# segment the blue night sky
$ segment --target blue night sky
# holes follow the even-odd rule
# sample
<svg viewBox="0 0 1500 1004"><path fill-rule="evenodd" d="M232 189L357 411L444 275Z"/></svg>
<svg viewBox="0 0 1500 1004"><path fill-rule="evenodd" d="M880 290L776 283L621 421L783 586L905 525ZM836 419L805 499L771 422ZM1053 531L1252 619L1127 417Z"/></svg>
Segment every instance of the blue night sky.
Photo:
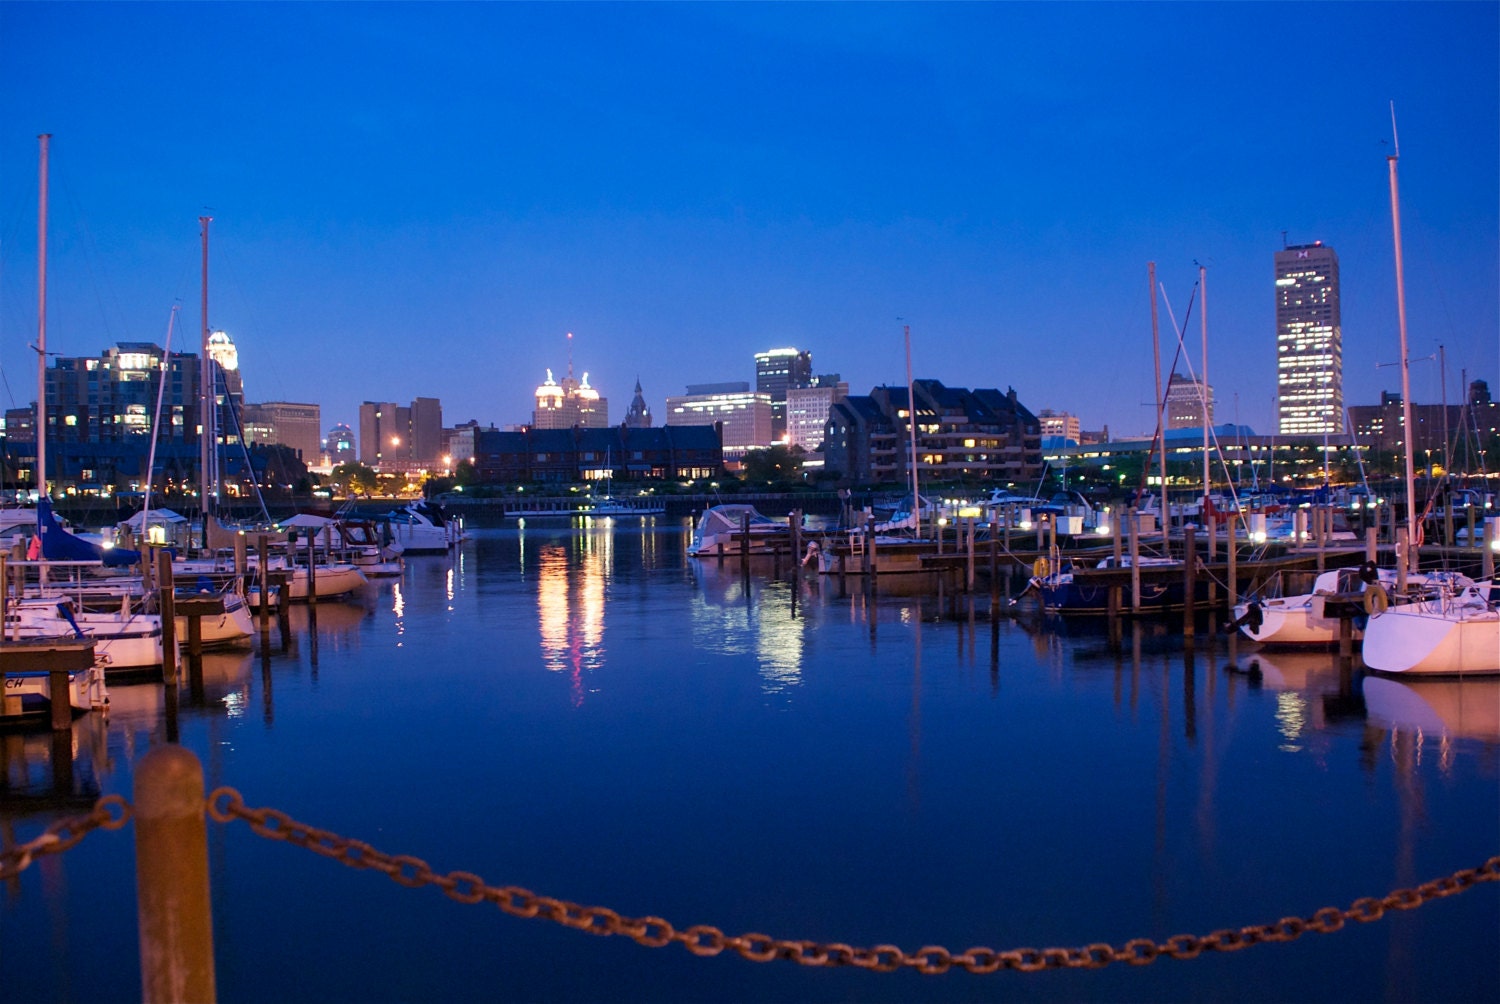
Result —
<svg viewBox="0 0 1500 1004"><path fill-rule="evenodd" d="M1147 263L1152 260L1181 321L1201 262L1208 267L1209 374L1220 418L1274 432L1273 252L1283 243L1328 242L1342 259L1345 403L1370 403L1399 386L1398 351L1387 161L1396 102L1411 356L1447 351L1449 401L1458 401L1461 369L1499 389L1500 7L1496 3L1264 4L87 4L0 2L0 399L9 408L35 398L37 133L52 132L48 349L91 356L117 341L163 341L172 305L183 305L173 348L197 349L199 322L199 214L212 214L210 321L237 341L248 399L319 402L326 425L356 422L359 401L441 397L446 422L523 423L547 368L564 373L571 330L574 362L622 419L638 374L659 425L666 397L693 383L754 379L752 354L786 344L812 350L815 372L841 372L855 394L906 380L901 319L911 325L914 374L965 387L1013 386L1028 407L1073 411L1086 427L1127 435L1154 427ZM1439 400L1438 366L1413 363L1414 399ZM1199 367L1196 312L1187 338Z"/></svg>

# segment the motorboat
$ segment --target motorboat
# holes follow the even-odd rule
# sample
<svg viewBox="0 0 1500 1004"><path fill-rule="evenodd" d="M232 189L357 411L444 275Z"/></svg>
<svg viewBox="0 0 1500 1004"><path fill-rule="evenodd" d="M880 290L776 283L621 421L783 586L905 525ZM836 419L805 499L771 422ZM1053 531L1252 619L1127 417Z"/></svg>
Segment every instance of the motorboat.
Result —
<svg viewBox="0 0 1500 1004"><path fill-rule="evenodd" d="M790 528L787 523L765 516L748 504L731 503L708 507L699 518L687 549L687 555L698 557L717 555L738 555L744 550L753 553L770 550L775 546L789 542Z"/></svg>
<svg viewBox="0 0 1500 1004"><path fill-rule="evenodd" d="M443 554L463 539L462 526L459 520L445 516L437 506L422 500L414 500L404 507L376 518L391 527L393 541L401 546L403 554Z"/></svg>
<svg viewBox="0 0 1500 1004"><path fill-rule="evenodd" d="M1101 581L1090 581L1089 569L1080 568L1066 558L1055 565L1045 559L1038 559L1027 587L1038 592L1044 610L1049 613L1068 614L1105 614L1110 612L1109 593L1112 586ZM1184 607L1185 591L1182 574L1167 577L1153 576L1140 582L1139 601L1135 599L1129 579L1120 584L1119 612L1137 610L1159 612ZM1142 555L1139 559L1139 568L1159 571L1174 568L1182 570L1182 561L1166 557ZM1130 555L1123 555L1117 565L1113 556L1102 559L1094 569L1118 571L1135 567ZM1199 589L1206 588L1200 581Z"/></svg>
<svg viewBox="0 0 1500 1004"><path fill-rule="evenodd" d="M27 715L40 712L43 705L51 706L51 673L45 670L17 671L8 668L4 675L3 699L4 706L0 714L7 717L18 714ZM67 674L67 688L69 705L73 710L83 712L107 706L109 701L103 668L96 663L84 669L70 670ZM7 647L19 649L24 646L16 645Z"/></svg>

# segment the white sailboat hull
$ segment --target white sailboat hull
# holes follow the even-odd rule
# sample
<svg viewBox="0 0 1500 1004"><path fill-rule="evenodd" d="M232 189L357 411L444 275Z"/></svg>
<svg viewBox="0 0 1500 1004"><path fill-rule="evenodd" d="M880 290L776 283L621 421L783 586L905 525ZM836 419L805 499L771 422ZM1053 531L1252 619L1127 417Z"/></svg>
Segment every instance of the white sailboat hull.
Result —
<svg viewBox="0 0 1500 1004"><path fill-rule="evenodd" d="M1363 644L1363 660L1371 670L1387 673L1440 674L1500 674L1500 610L1433 602L1394 607L1368 621Z"/></svg>

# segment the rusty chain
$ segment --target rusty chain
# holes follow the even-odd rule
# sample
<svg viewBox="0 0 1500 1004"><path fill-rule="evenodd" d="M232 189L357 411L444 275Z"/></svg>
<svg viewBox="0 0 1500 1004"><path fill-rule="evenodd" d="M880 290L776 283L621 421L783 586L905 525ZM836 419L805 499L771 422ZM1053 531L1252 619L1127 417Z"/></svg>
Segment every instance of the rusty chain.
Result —
<svg viewBox="0 0 1500 1004"><path fill-rule="evenodd" d="M36 858L69 850L95 829L118 830L127 824L133 815L132 808L121 795L108 795L100 798L89 813L56 821L37 837L25 843L0 848L0 880L11 878L18 875L32 864Z"/></svg>
<svg viewBox="0 0 1500 1004"><path fill-rule="evenodd" d="M1388 911L1408 910L1500 878L1500 856L1491 857L1484 864L1378 898L1358 898L1346 909L1324 907L1307 918L1285 917L1273 923L1218 930L1205 935L1178 934L1162 942L1136 937L1119 947L1102 942L1074 948L1023 948L1001 951L976 945L959 954L933 944L909 953L890 943L860 949L847 944L777 939L757 932L731 936L716 927L700 924L679 930L661 916L627 917L603 906L588 906L544 896L516 886L494 887L472 872L436 873L419 857L385 854L367 843L308 826L275 809L246 807L240 792L228 786L213 790L207 801L208 816L220 823L244 820L257 835L299 846L357 869L373 869L406 887L436 886L452 899L465 904L491 903L512 917L545 919L596 936L624 935L647 947L659 948L676 942L696 956L716 956L728 949L753 962L788 960L807 966L851 966L883 972L909 968L925 974L941 974L957 966L977 975L1009 970L1026 972L1062 968L1101 968L1117 961L1141 966L1163 958L1192 959L1206 951L1233 952L1259 944L1292 942L1308 932L1334 933L1351 920L1366 923L1380 920Z"/></svg>

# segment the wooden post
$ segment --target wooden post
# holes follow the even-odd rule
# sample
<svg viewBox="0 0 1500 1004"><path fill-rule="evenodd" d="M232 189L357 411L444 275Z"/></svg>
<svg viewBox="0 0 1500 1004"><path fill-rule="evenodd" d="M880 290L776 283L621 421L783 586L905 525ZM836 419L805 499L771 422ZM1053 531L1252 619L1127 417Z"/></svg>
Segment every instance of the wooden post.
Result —
<svg viewBox="0 0 1500 1004"><path fill-rule="evenodd" d="M1193 526L1185 526L1183 530L1184 542L1184 618L1183 629L1184 637L1191 639L1194 635L1196 576L1196 532Z"/></svg>
<svg viewBox="0 0 1500 1004"><path fill-rule="evenodd" d="M1475 547L1479 545L1479 540L1476 534L1476 519L1478 510L1478 506L1472 505L1466 508L1467 520L1467 535L1466 539L1470 547Z"/></svg>
<svg viewBox="0 0 1500 1004"><path fill-rule="evenodd" d="M260 629L263 634L269 632L269 616L270 610L269 587L269 543L266 534L259 534L257 541L259 600Z"/></svg>
<svg viewBox="0 0 1500 1004"><path fill-rule="evenodd" d="M1227 572L1227 603L1231 618L1238 599L1237 541L1235 531L1239 518L1238 514L1227 526L1226 544Z"/></svg>
<svg viewBox="0 0 1500 1004"><path fill-rule="evenodd" d="M1351 617L1342 614L1339 618L1338 654L1341 660L1351 659L1353 654L1353 623Z"/></svg>
<svg viewBox="0 0 1500 1004"><path fill-rule="evenodd" d="M1133 508L1130 511L1130 533L1129 537L1131 569L1131 590L1132 594L1131 607L1132 613L1139 613L1140 609L1141 584L1140 575L1140 537L1141 517L1137 509ZM1164 532L1164 542L1166 537Z"/></svg>
<svg viewBox="0 0 1500 1004"><path fill-rule="evenodd" d="M309 535L307 542L307 601L310 607L316 607L317 600L316 579L316 570L317 558L315 540L314 535Z"/></svg>
<svg viewBox="0 0 1500 1004"><path fill-rule="evenodd" d="M991 508L990 513L988 551L989 567L990 607L992 619L998 615L999 591L999 567L998 556L999 518L995 510Z"/></svg>
<svg viewBox="0 0 1500 1004"><path fill-rule="evenodd" d="M1326 548L1329 537L1328 531L1331 527L1331 511L1326 507L1319 507L1313 511L1317 519L1316 543L1317 547L1317 569L1320 573L1325 570Z"/></svg>
<svg viewBox="0 0 1500 1004"><path fill-rule="evenodd" d="M972 593L975 582L975 557L976 517L967 517L967 533L966 592Z"/></svg>
<svg viewBox="0 0 1500 1004"><path fill-rule="evenodd" d="M1444 534L1442 544L1452 547L1455 541L1452 497L1451 492L1444 506L1444 517L1443 522Z"/></svg>
<svg viewBox="0 0 1500 1004"><path fill-rule="evenodd" d="M1365 534L1365 554L1366 560L1373 563L1378 561L1378 527L1373 526L1366 529Z"/></svg>
<svg viewBox="0 0 1500 1004"><path fill-rule="evenodd" d="M791 570L790 578L795 581L801 567L802 552L801 543L801 509L794 509L788 518L790 526L791 550Z"/></svg>
<svg viewBox="0 0 1500 1004"><path fill-rule="evenodd" d="M146 753L135 768L134 810L142 998L151 1002L212 1002L216 1000L203 776L201 764L193 753L176 745L162 745Z"/></svg>
<svg viewBox="0 0 1500 1004"><path fill-rule="evenodd" d="M1125 512L1115 513L1111 517L1112 550L1114 567L1119 568L1123 566L1123 537L1124 529L1122 522L1127 512L1133 512L1133 510L1126 510Z"/></svg>
<svg viewBox="0 0 1500 1004"><path fill-rule="evenodd" d="M1486 580L1493 580L1495 573L1495 544L1497 537L1500 533L1500 518L1493 517L1485 520L1484 527L1481 561L1481 577ZM1492 588L1490 596L1494 593Z"/></svg>
<svg viewBox="0 0 1500 1004"><path fill-rule="evenodd" d="M71 729L72 717L69 689L69 671L65 668L49 668L50 725L53 730L59 732Z"/></svg>
<svg viewBox="0 0 1500 1004"><path fill-rule="evenodd" d="M748 578L749 574L750 533L748 512L743 512L741 516L740 559L742 576Z"/></svg>
<svg viewBox="0 0 1500 1004"><path fill-rule="evenodd" d="M161 620L161 635L163 680L170 687L175 687L177 680L177 656L175 610L175 586L170 552L163 549L156 552L158 596L158 610Z"/></svg>
<svg viewBox="0 0 1500 1004"><path fill-rule="evenodd" d="M8 556L0 550L0 642L6 641L8 633L7 628L10 591L10 581L7 568Z"/></svg>
<svg viewBox="0 0 1500 1004"><path fill-rule="evenodd" d="M236 580L242 583L248 567L247 554L247 539L243 533L237 533L234 538L234 568Z"/></svg>

